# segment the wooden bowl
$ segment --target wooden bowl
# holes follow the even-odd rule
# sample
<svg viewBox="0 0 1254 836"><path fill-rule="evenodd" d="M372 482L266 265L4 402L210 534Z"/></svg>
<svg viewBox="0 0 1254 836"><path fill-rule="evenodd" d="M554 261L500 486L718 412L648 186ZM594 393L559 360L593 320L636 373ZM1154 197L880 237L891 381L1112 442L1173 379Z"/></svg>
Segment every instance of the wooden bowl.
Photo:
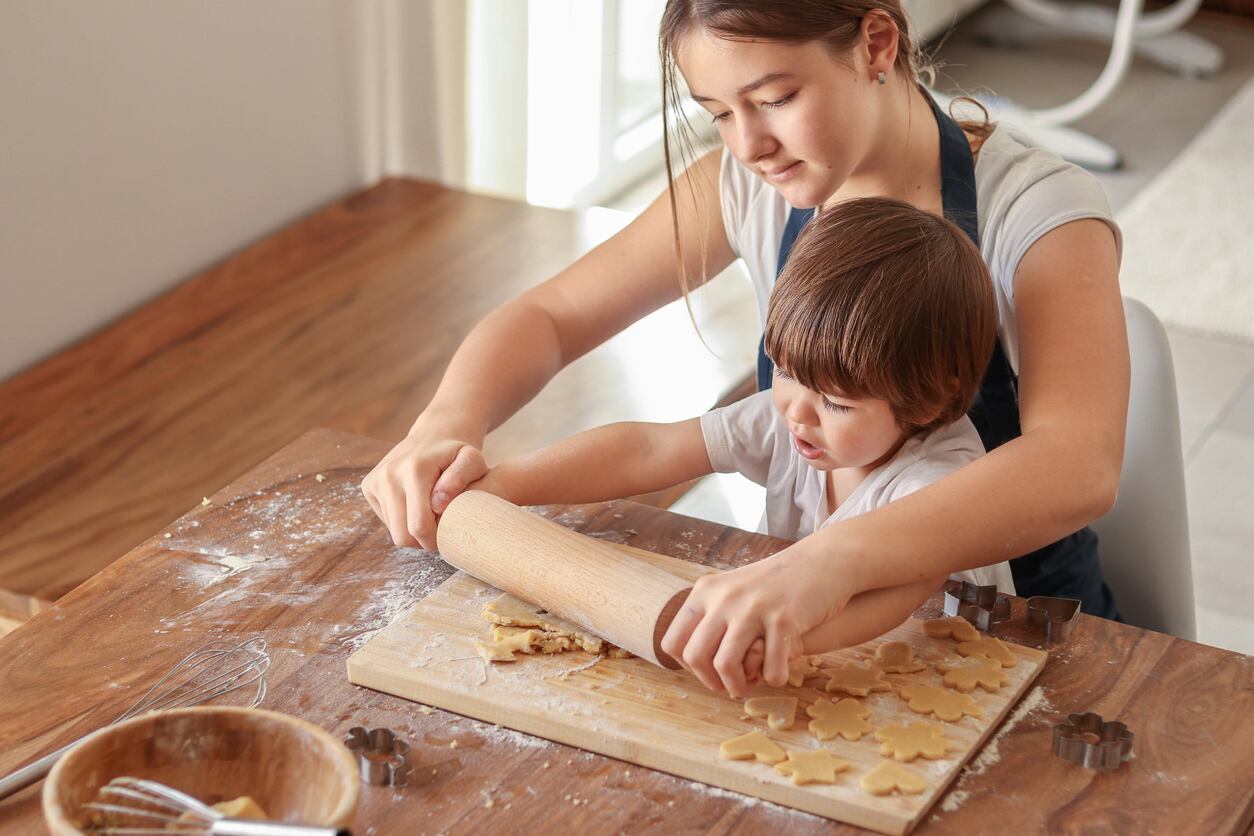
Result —
<svg viewBox="0 0 1254 836"><path fill-rule="evenodd" d="M358 799L360 778L356 761L345 746L321 728L286 714L256 709L220 707L196 707L150 713L98 731L73 748L54 766L43 788L42 802L46 822L54 836L82 834L77 826L88 820L82 805L94 800L99 789L117 776L156 780L210 804L247 795L260 804L271 821L351 828Z"/></svg>

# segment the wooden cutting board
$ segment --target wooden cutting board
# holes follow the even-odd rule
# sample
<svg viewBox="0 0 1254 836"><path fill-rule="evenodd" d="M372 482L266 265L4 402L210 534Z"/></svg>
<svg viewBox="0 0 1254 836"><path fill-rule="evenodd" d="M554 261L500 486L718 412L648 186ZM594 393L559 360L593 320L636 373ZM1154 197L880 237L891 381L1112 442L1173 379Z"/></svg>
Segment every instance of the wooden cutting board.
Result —
<svg viewBox="0 0 1254 836"><path fill-rule="evenodd" d="M904 766L927 780L929 788L918 795L871 796L860 789L858 778L885 759L871 733L854 743L840 738L820 744L806 729L805 705L835 696L821 691L821 680L800 688L759 686L753 694L799 696L798 720L790 731L770 731L762 720L745 718L740 701L710 692L687 672L666 670L639 659L606 659L583 652L519 657L514 663L487 663L477 653L473 642L490 634L479 611L500 592L459 571L354 653L347 662L350 682L474 718L883 833L908 834L1027 689L1046 663L1047 652L1006 642L1020 661L1006 671L1012 681L993 695L978 689L972 694L984 716L940 725L958 745L945 760L918 759ZM719 743L753 730L761 730L787 750L825 747L854 765L832 785L796 785L766 764L719 759ZM875 642L825 655L826 662L868 659L881 641L907 641L924 662L956 657L953 640L927 638L917 620L910 620ZM941 676L932 666L915 674L887 674L895 691L863 697L873 729L927 718L910 710L895 690L909 680L940 685ZM717 570L627 547L618 547L689 579Z"/></svg>

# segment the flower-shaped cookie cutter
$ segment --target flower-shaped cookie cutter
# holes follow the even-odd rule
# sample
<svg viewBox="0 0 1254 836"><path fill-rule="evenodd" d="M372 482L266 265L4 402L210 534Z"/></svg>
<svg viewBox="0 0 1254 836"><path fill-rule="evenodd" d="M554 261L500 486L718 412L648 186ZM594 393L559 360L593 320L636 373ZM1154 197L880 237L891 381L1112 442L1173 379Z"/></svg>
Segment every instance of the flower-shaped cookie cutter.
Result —
<svg viewBox="0 0 1254 836"><path fill-rule="evenodd" d="M1009 620L1011 611L1010 597L999 593L996 585L979 585L964 581L951 583L946 587L944 595L944 613L948 616L960 616L984 632L988 632L993 624Z"/></svg>
<svg viewBox="0 0 1254 836"><path fill-rule="evenodd" d="M352 727L343 743L358 758L360 774L363 782L372 785L402 787L407 783L410 771L408 755L410 748L406 742L395 735L392 730L385 728L367 729L363 727Z"/></svg>
<svg viewBox="0 0 1254 836"><path fill-rule="evenodd" d="M1041 596L1035 596L1027 599L1027 616L1029 624L1044 631L1045 638L1047 643L1065 642L1070 636L1075 620L1081 609L1081 601L1076 599Z"/></svg>
<svg viewBox="0 0 1254 836"><path fill-rule="evenodd" d="M1098 713L1070 714L1066 722L1055 725L1053 736L1053 751L1055 755L1074 764L1100 771L1111 771L1116 769L1131 755L1133 735L1122 722L1114 721L1106 722Z"/></svg>

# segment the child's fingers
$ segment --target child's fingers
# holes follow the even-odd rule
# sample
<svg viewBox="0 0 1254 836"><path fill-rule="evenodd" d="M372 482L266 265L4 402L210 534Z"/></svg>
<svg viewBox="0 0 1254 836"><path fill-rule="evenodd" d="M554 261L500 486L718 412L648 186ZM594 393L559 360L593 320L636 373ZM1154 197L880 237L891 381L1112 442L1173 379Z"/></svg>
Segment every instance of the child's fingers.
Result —
<svg viewBox="0 0 1254 836"><path fill-rule="evenodd" d="M788 666L792 644L791 637L787 636L777 628L772 629L768 627L766 634L764 669L764 677L767 683L774 687L780 687L786 684L788 676Z"/></svg>
<svg viewBox="0 0 1254 836"><path fill-rule="evenodd" d="M694 602L691 593L684 604L680 607L664 635L660 644L663 651L682 666L684 665L683 654L686 646L693 632L700 622L703 615L703 610L698 604Z"/></svg>
<svg viewBox="0 0 1254 836"><path fill-rule="evenodd" d="M759 636L751 645L745 656L744 669L746 681L750 684L756 683L760 679L765 653L765 641Z"/></svg>
<svg viewBox="0 0 1254 836"><path fill-rule="evenodd" d="M743 698L749 690L745 675L745 658L750 646L760 637L760 628L755 624L750 625L742 619L732 624L724 634L713 660L713 666L720 678L722 684L733 697Z"/></svg>
<svg viewBox="0 0 1254 836"><path fill-rule="evenodd" d="M431 509L434 514L442 514L449 503L472 483L484 477L487 472L486 462L481 451L466 444L459 449L453 461L444 470L436 481L431 492Z"/></svg>
<svg viewBox="0 0 1254 836"><path fill-rule="evenodd" d="M714 666L713 660L727 628L726 622L716 620L707 614L696 627L685 646L682 657L686 667L709 689L716 692L722 692L724 688L721 678Z"/></svg>

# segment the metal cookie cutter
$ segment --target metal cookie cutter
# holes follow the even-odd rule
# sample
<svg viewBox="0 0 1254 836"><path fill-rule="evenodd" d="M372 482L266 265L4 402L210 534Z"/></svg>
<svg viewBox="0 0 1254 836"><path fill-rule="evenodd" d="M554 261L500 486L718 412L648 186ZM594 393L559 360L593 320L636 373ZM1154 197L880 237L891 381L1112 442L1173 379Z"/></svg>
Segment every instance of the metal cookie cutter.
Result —
<svg viewBox="0 0 1254 836"><path fill-rule="evenodd" d="M1133 735L1123 723L1117 721L1105 722L1098 713L1070 714L1066 722L1055 725L1053 736L1053 750L1055 755L1074 764L1100 771L1116 770L1131 754Z"/></svg>
<svg viewBox="0 0 1254 836"><path fill-rule="evenodd" d="M1047 643L1065 642L1070 636L1075 620L1081 608L1081 601L1076 599L1041 596L1034 596L1027 600L1027 616L1029 624L1039 629L1043 629Z"/></svg>
<svg viewBox="0 0 1254 836"><path fill-rule="evenodd" d="M352 727L343 743L358 757L360 773L363 782L372 785L402 787L407 783L410 771L408 755L410 748L406 742L395 735L391 729L379 728L368 730L363 727Z"/></svg>
<svg viewBox="0 0 1254 836"><path fill-rule="evenodd" d="M998 593L996 585L978 585L965 581L948 584L944 594L944 613L948 616L960 616L984 632L988 632L993 624L1009 620L1011 608L1010 597Z"/></svg>

